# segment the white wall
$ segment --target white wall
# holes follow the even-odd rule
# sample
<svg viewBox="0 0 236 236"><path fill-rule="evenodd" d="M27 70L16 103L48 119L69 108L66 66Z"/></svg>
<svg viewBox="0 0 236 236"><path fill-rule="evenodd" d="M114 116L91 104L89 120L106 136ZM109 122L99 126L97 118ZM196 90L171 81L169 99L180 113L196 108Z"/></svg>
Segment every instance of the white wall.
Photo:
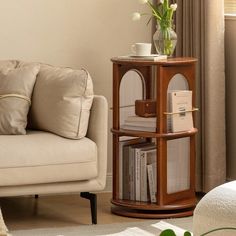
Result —
<svg viewBox="0 0 236 236"><path fill-rule="evenodd" d="M227 178L230 180L236 179L236 42L236 17L228 17L225 21L225 47L226 53L225 51L226 63L226 119L227 149Z"/></svg>
<svg viewBox="0 0 236 236"><path fill-rule="evenodd" d="M67 66L78 68L83 67L88 69L92 76L94 83L95 93L105 95L109 102L109 106L111 106L112 86L112 65L109 59L114 56L126 54L130 53L130 46L135 42L151 42L151 27L146 25L147 19L143 19L139 22L133 22L131 19L132 12L139 10L145 10L143 6L139 4L137 0L0 0L1 11L0 18L0 59L20 59L30 61L36 61L48 63L56 65ZM111 134L109 137L109 153L108 173L111 173ZM111 127L111 113L110 111L109 128Z"/></svg>

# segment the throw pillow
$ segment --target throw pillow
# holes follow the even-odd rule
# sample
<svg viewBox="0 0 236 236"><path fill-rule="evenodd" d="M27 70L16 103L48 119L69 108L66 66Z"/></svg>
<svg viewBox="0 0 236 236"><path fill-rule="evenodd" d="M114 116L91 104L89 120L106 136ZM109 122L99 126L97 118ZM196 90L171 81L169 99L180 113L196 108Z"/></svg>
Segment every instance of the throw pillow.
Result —
<svg viewBox="0 0 236 236"><path fill-rule="evenodd" d="M32 128L51 132L64 137L74 139L80 139L86 135L91 107L93 99L93 87L92 80L89 74L86 70L76 70L69 68L54 67L47 65L41 65L40 71L37 77L32 97L32 105L30 113L30 122Z"/></svg>
<svg viewBox="0 0 236 236"><path fill-rule="evenodd" d="M18 63L18 61L14 60L0 60L0 71L4 73L7 73L8 71L13 69L16 68L16 67Z"/></svg>
<svg viewBox="0 0 236 236"><path fill-rule="evenodd" d="M37 73L38 73L40 67L39 65L35 66L28 66L20 68L9 70L0 70L0 134L26 134L27 116L31 101L31 96L35 82Z"/></svg>

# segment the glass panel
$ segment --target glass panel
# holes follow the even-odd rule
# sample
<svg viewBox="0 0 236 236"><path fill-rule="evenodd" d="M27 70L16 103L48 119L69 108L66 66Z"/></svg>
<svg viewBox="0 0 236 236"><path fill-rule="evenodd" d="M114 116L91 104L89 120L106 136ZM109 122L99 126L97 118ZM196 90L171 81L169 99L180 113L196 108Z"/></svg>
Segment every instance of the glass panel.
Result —
<svg viewBox="0 0 236 236"><path fill-rule="evenodd" d="M143 95L143 91L145 91L144 86L143 79L141 75L137 72L134 70L129 70L123 77L120 86L120 125L122 126L124 123L125 118L129 116L134 116L135 114L135 100L137 100L144 99L145 95L144 93Z"/></svg>
<svg viewBox="0 0 236 236"><path fill-rule="evenodd" d="M184 138L169 140L167 142L167 193L169 194L185 190L188 190L190 187L190 140L189 136Z"/></svg>
<svg viewBox="0 0 236 236"><path fill-rule="evenodd" d="M171 90L189 90L188 82L186 78L181 74L177 74L173 76L169 83L168 87L168 91Z"/></svg>

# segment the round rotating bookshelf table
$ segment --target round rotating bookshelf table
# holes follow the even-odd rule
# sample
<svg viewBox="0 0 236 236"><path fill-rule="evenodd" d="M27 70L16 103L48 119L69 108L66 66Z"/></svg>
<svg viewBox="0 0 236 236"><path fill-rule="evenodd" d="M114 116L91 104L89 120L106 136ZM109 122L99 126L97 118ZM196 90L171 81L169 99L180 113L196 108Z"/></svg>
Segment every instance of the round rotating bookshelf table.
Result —
<svg viewBox="0 0 236 236"><path fill-rule="evenodd" d="M184 57L180 58L170 58L157 61L151 60L118 57L111 59L113 66L113 127L111 130L113 137L113 189L111 202L112 204L111 211L115 214L131 217L146 218L159 218L182 217L192 215L196 203L195 190L195 135L198 129L194 128L185 131L175 132L170 132L167 126L167 118L172 115L168 113L168 94L170 81L174 78L179 75L184 78L188 88L192 93L192 107L195 107L195 73L196 59ZM121 166L120 163L121 159L120 140L121 136L129 136L144 139L148 142L154 142L156 147L156 202L125 199L120 195L121 187L120 181L129 181L129 179L124 179L120 170ZM156 99L156 132L151 132L122 129L120 123L120 85L123 77L129 70L133 70L139 74L143 81L145 93L145 99ZM182 171L187 173L179 178L171 177L172 175L169 169L169 145L175 141L180 141L181 148L188 154L186 159L181 160L182 157L178 155L178 150L175 158L181 161L175 164L184 163L188 167ZM173 192L171 189L171 182L179 180L186 183L185 188L181 187ZM177 166L175 172L178 177L181 172L181 168ZM152 94L151 90L155 85L155 95ZM191 110L194 125L194 114ZM179 184L176 181L174 188ZM173 156L171 160L176 160Z"/></svg>

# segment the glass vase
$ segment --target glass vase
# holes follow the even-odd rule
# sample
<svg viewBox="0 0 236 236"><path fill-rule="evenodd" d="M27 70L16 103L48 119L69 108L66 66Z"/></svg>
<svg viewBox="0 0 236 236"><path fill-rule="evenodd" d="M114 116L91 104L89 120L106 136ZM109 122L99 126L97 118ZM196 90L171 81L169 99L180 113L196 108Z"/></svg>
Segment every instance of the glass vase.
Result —
<svg viewBox="0 0 236 236"><path fill-rule="evenodd" d="M153 36L153 39L156 50L158 54L163 55L172 56L176 46L177 40L177 35L173 29L172 27L165 28L161 28L158 24L157 29Z"/></svg>

